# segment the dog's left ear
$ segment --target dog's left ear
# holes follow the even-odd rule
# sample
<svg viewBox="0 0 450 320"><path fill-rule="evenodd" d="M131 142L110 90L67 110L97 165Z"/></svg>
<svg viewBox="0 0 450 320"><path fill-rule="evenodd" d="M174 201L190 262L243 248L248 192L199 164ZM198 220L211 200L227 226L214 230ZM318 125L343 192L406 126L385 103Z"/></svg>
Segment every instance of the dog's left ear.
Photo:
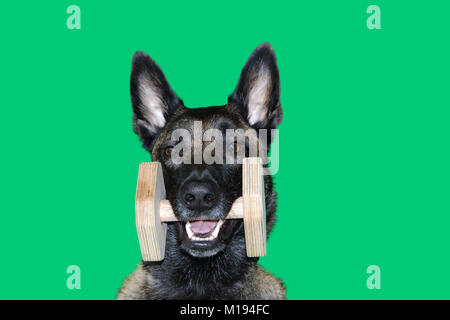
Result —
<svg viewBox="0 0 450 320"><path fill-rule="evenodd" d="M268 43L263 43L254 50L245 65L241 73L236 89L228 99L228 104L238 109L241 114L254 129L274 129L281 123L282 117L282 110L280 102L280 79L275 54L272 46Z"/></svg>
<svg viewBox="0 0 450 320"><path fill-rule="evenodd" d="M133 56L130 84L130 89L133 111L133 130L138 134L142 141L145 149L151 152L155 142L165 125L178 108L184 106L182 101L178 97L171 88L167 80L160 67L144 52L138 52Z"/></svg>

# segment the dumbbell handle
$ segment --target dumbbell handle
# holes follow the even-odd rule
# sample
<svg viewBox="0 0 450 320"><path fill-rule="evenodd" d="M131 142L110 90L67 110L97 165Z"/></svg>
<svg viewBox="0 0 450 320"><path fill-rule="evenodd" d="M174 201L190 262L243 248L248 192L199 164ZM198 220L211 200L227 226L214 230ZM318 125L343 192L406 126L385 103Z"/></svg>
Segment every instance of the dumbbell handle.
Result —
<svg viewBox="0 0 450 320"><path fill-rule="evenodd" d="M179 221L175 215L172 208L171 203L167 200L160 200L160 218L161 222L174 222ZM243 219L243 197L238 197L233 204L226 218L224 219Z"/></svg>

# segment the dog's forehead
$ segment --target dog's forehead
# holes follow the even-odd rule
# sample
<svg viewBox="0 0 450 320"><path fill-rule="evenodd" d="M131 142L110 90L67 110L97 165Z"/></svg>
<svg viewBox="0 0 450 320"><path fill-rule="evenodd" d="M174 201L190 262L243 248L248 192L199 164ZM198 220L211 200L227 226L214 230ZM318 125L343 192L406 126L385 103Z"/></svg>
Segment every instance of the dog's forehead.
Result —
<svg viewBox="0 0 450 320"><path fill-rule="evenodd" d="M215 107L191 108L185 108L179 111L171 118L162 131L155 144L152 153L152 157L157 160L158 154L156 151L166 141L172 141L173 133L180 129L187 130L192 138L201 134L210 129L217 129L225 133L227 129L242 129L245 131L251 128L244 120L240 114L228 106L217 106Z"/></svg>
<svg viewBox="0 0 450 320"><path fill-rule="evenodd" d="M172 121L167 127L167 134L177 129L182 128L187 130L193 133L195 128L199 128L200 124L203 132L212 128L221 130L242 128L246 130L248 126L235 114L222 106L217 107L210 107L186 109L186 110Z"/></svg>

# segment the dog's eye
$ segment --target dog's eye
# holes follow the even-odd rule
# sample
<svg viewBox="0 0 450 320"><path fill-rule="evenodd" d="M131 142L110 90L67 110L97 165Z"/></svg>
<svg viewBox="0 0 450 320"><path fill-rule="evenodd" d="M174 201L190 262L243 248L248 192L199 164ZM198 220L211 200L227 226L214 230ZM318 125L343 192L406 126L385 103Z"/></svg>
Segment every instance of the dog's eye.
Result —
<svg viewBox="0 0 450 320"><path fill-rule="evenodd" d="M173 147L169 146L171 147L166 147L164 150L164 155L169 157L171 154Z"/></svg>
<svg viewBox="0 0 450 320"><path fill-rule="evenodd" d="M238 142L234 142L234 143L230 145L230 150L235 153L238 153L240 149L240 146Z"/></svg>
<svg viewBox="0 0 450 320"><path fill-rule="evenodd" d="M234 142L234 152L237 153L240 151L240 145L236 142Z"/></svg>

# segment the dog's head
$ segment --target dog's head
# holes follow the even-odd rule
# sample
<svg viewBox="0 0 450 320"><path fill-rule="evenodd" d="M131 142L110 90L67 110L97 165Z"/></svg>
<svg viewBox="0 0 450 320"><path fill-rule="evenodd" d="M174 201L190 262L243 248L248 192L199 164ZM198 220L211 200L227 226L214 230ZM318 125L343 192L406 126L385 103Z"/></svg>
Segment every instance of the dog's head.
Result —
<svg viewBox="0 0 450 320"><path fill-rule="evenodd" d="M169 225L168 236L183 252L195 257L209 257L217 254L233 243L232 238L243 238L242 220L224 220L235 200L242 195L242 157L249 155L250 144L261 140L260 129L268 129L268 146L272 138L271 129L275 129L282 120L279 74L273 48L268 44L262 44L251 55L244 67L235 90L228 98L228 104L223 106L200 108L186 108L180 98L174 93L159 66L145 53L137 52L133 59L130 85L133 110L133 128L143 142L144 148L150 152L153 160L161 163L163 171L167 197L180 221ZM230 140L227 134L231 128L239 133ZM243 131L250 133L245 140L238 138ZM267 217L269 225L274 216L269 211ZM266 197L272 197L271 190L266 190ZM271 199L266 199L266 205L270 205ZM210 155L209 159L204 158L206 154ZM177 162L174 157L176 152Z"/></svg>

